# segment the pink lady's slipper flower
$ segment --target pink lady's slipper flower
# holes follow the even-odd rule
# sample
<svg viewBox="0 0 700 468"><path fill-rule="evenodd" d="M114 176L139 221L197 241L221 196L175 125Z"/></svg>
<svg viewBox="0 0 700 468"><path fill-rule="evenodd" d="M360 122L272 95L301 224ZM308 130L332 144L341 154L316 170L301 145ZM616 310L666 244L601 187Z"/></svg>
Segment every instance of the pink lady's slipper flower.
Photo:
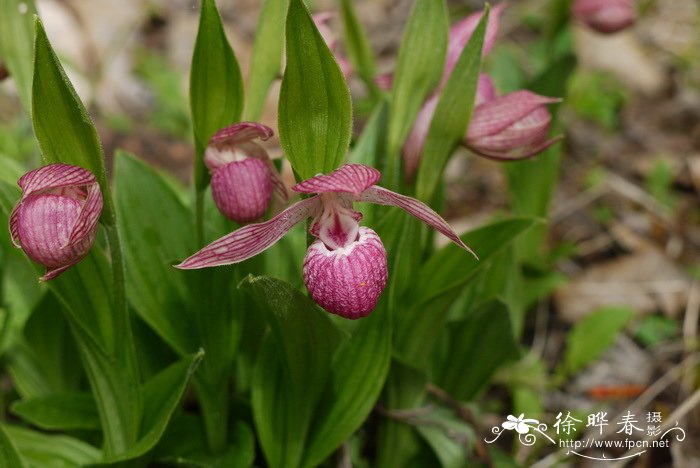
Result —
<svg viewBox="0 0 700 468"><path fill-rule="evenodd" d="M63 164L52 164L29 172L20 178L18 184L22 190L22 197L11 213L9 223L12 242L17 248L21 248L30 259L46 267L46 274L39 279L44 281L53 279L85 257L88 253L96 237L97 226L103 204L101 192L95 176L84 168Z"/></svg>
<svg viewBox="0 0 700 468"><path fill-rule="evenodd" d="M275 189L285 202L288 197L284 184L280 179L265 149L255 142L256 139L266 140L273 135L273 131L267 126L251 122L243 122L223 128L213 135L205 152L204 162L212 174L211 184L213 197L217 207L225 216L241 224L261 218L265 213Z"/></svg>
<svg viewBox="0 0 700 468"><path fill-rule="evenodd" d="M534 156L561 139L561 135L548 139L551 121L551 114L545 105L560 102L560 99L541 96L525 90L520 90L497 98L494 93L484 102L477 101L467 133L463 141L464 145L475 153L487 158L499 160L518 160Z"/></svg>
<svg viewBox="0 0 700 468"><path fill-rule="evenodd" d="M312 15L312 18L318 30L334 57L342 73L346 80L352 75L354 71L348 59L339 51L340 41L329 25L329 22L333 20L337 15L333 12L323 12Z"/></svg>
<svg viewBox="0 0 700 468"><path fill-rule="evenodd" d="M603 34L609 34L618 32L628 27L634 23L635 19L635 11L631 0L575 0L572 6L572 15L579 21L585 24L592 29Z"/></svg>
<svg viewBox="0 0 700 468"><path fill-rule="evenodd" d="M327 175L319 175L301 182L292 188L295 192L315 195L297 202L267 222L245 226L215 241L175 267L183 269L193 269L238 263L256 255L273 245L295 225L308 218L314 218L309 232L318 239L308 248L303 269L304 282L313 300L329 312L351 319L363 318L374 309L385 286L388 277L386 252L380 238L372 229L359 225L362 215L353 209L353 202L360 201L399 207L443 234L462 248L471 252L444 219L420 201L391 191L375 185L381 177L379 171L365 165L347 164Z"/></svg>

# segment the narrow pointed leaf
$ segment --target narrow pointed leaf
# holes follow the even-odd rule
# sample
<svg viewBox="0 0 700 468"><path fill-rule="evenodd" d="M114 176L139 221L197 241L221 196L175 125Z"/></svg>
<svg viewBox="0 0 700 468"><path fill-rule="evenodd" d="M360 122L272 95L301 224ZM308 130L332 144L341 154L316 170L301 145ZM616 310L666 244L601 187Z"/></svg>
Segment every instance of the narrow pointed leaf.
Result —
<svg viewBox="0 0 700 468"><path fill-rule="evenodd" d="M374 314L364 320L350 338L336 351L333 360L330 380L324 393L324 397L316 415L308 446L305 453L303 466L316 466L326 458L358 429L374 406L386 379L391 359L391 329L388 311L375 311Z"/></svg>
<svg viewBox="0 0 700 468"><path fill-rule="evenodd" d="M480 72L482 47L489 15L488 6L485 13L460 56L453 70L442 91L429 128L419 167L416 189L417 197L423 200L431 201L434 195L449 157L465 135L471 116Z"/></svg>
<svg viewBox="0 0 700 468"><path fill-rule="evenodd" d="M228 41L214 0L202 0L199 27L194 49L190 74L190 102L196 148L195 173L195 184L198 191L202 191L209 182L209 175L204 165L203 154L209 139L215 132L224 127L240 120L243 104L243 84L240 69L235 55Z"/></svg>
<svg viewBox="0 0 700 468"><path fill-rule="evenodd" d="M114 216L108 182L106 177L103 152L91 119L67 77L49 41L41 21L37 18L35 22L35 53L32 95L32 118L35 132L41 151L43 160L47 163L64 163L82 167L93 173L99 182L105 204L102 219L107 224L114 224Z"/></svg>
<svg viewBox="0 0 700 468"><path fill-rule="evenodd" d="M344 158L350 141L352 120L352 108L349 90L342 73L321 35L302 0L291 0L287 16L286 39L287 62L280 93L279 110L279 128L281 144L294 169L303 180L320 173L328 173L338 167Z"/></svg>
<svg viewBox="0 0 700 468"><path fill-rule="evenodd" d="M285 34L285 21L289 0L265 0L262 6L255 38L255 43L252 54L245 111L245 119L249 121L258 121L263 111L270 86L280 73Z"/></svg>
<svg viewBox="0 0 700 468"><path fill-rule="evenodd" d="M395 70L388 133L388 151L387 172L389 188L395 188L400 178L399 150L410 130L421 106L430 92L438 83L442 74L448 39L448 18L444 0L415 0L409 21L405 28L399 51L398 62Z"/></svg>
<svg viewBox="0 0 700 468"><path fill-rule="evenodd" d="M33 0L0 0L0 57L8 69L16 87L22 104L28 113L31 108L31 97L33 66L34 20L36 9Z"/></svg>

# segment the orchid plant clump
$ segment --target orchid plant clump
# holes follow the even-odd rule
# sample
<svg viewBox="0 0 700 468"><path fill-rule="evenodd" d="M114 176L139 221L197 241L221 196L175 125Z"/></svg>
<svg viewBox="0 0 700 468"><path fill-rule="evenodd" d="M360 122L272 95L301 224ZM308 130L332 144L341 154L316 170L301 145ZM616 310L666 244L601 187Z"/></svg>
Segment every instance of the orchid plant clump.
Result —
<svg viewBox="0 0 700 468"><path fill-rule="evenodd" d="M44 166L19 169L0 154L0 214L9 234L0 238L0 327L0 346L6 371L12 415L0 427L0 451L12 467L117 465L133 466L179 463L213 467L264 466L291 468L332 465L336 451L349 446L353 463L379 467L408 466L418 460L464 467L483 455L454 444L450 430L467 440L476 429L457 417L444 402L474 402L483 397L496 371L520 360L525 314L538 294L522 294L533 268L531 256L545 256L541 223L555 179L559 153L556 108L565 90L570 51L562 46L504 87L503 72L483 60L498 53L499 22L510 14L505 2L459 19L450 27L446 0L415 0L404 30L393 72L380 73L373 47L350 0L339 0L340 12L310 12L303 0L263 1L247 81L243 76L214 0L203 0L188 82L193 136L181 135L183 146L194 140L192 190L124 150L106 158L90 115L74 90L30 0L0 1L0 59L6 64L32 124ZM511 207L485 225L468 231L445 206L454 188L443 183L446 164L460 146L489 159L507 162ZM409 425L394 415L424 407L434 408L425 427ZM276 120L263 110L267 99L278 101ZM449 396L437 402L426 391L432 387ZM441 451L446 446L456 455L451 464ZM537 277L537 284L555 284L551 277ZM282 75L278 96L270 92Z"/></svg>

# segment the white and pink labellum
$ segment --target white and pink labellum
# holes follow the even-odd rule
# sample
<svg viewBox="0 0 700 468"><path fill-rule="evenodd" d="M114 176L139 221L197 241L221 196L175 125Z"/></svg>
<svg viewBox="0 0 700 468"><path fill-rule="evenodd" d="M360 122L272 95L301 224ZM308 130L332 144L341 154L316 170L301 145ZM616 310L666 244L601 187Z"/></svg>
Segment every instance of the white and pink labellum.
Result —
<svg viewBox="0 0 700 468"><path fill-rule="evenodd" d="M375 307L386 284L388 276L386 252L379 236L371 229L363 226L359 228L356 238L346 246L332 249L319 239L312 243L305 258L303 270L304 282L312 299L327 311L352 319L360 318L369 314Z"/></svg>
<svg viewBox="0 0 700 468"><path fill-rule="evenodd" d="M318 30L327 46L333 55L342 73L346 80L354 73L352 66L349 61L340 51L340 42L337 35L335 33L331 28L329 23L337 16L335 12L323 12L312 15L313 20Z"/></svg>
<svg viewBox="0 0 700 468"><path fill-rule="evenodd" d="M362 215L353 209L353 202L360 201L399 207L432 227L466 250L471 251L443 218L422 202L375 185L381 176L378 170L359 164L347 164L327 175L319 175L301 182L292 188L295 192L313 195L294 204L267 222L247 225L213 242L175 267L183 269L193 269L238 263L260 253L274 244L295 225L308 218L314 218L309 232L318 239L309 247L304 267L304 281L313 299L328 311L350 319L366 316L375 306L387 281L386 253L378 236L371 229L359 226Z"/></svg>
<svg viewBox="0 0 700 468"><path fill-rule="evenodd" d="M402 154L404 162L404 172L408 181L412 181L417 171L432 120L434 114L439 100L439 94L435 94L424 103L415 120L414 125L406 140L402 149ZM494 85L491 79L488 75L481 73L479 77L475 98L474 108L485 102L494 99L496 95Z"/></svg>
<svg viewBox="0 0 700 468"><path fill-rule="evenodd" d="M227 217L239 223L245 223L261 218L265 213L275 189L282 199L287 200L287 192L264 148L254 141L258 139L266 140L274 134L269 127L251 122L243 122L223 128L211 137L206 151L204 160L212 175L211 184L213 198L218 209Z"/></svg>
<svg viewBox="0 0 700 468"><path fill-rule="evenodd" d="M467 133L464 140L464 145L477 154L489 158L499 160L517 160L534 156L561 139L561 137L548 138L552 116L545 105L560 102L560 99L540 96L525 90L520 90L488 101L475 108Z"/></svg>
<svg viewBox="0 0 700 468"><path fill-rule="evenodd" d="M95 239L98 222L103 205L103 201L98 182L93 174L84 168L63 164L52 164L29 172L20 178L18 184L22 190L22 197L10 215L9 224L12 241L15 246L22 249L30 259L46 267L46 274L40 278L44 281L52 279L77 263L87 255Z"/></svg>
<svg viewBox="0 0 700 468"><path fill-rule="evenodd" d="M605 34L610 34L618 32L632 25L635 20L635 13L632 0L576 0L572 5L572 14L574 18L596 31Z"/></svg>

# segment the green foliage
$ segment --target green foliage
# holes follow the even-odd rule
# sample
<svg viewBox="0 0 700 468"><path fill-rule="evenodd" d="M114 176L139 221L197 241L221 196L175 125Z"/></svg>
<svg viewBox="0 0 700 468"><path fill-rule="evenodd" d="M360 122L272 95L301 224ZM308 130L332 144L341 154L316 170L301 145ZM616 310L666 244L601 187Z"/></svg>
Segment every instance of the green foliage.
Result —
<svg viewBox="0 0 700 468"><path fill-rule="evenodd" d="M281 143L285 153L296 173L303 179L322 173L330 172L338 167L344 158L350 141L352 121L352 105L348 88L342 73L314 23L302 0L291 0L287 17L286 38L286 66L280 92L278 123Z"/></svg>
<svg viewBox="0 0 700 468"><path fill-rule="evenodd" d="M572 374L578 371L594 360L612 344L620 331L625 327L634 314L634 310L624 307L608 307L593 312L574 326L568 335L566 352L564 358L563 367L567 373Z"/></svg>
<svg viewBox="0 0 700 468"><path fill-rule="evenodd" d="M203 191L209 181L209 176L203 161L203 153L211 136L218 130L239 120L243 107L243 83L239 66L235 55L228 41L214 0L202 0L199 26L193 54L190 75L190 104L196 149L195 170L195 186L199 192Z"/></svg>
<svg viewBox="0 0 700 468"><path fill-rule="evenodd" d="M387 143L388 157L384 182L390 189L397 187L401 178L400 149L410 130L424 100L432 89L437 85L442 75L448 36L448 19L444 0L420 0L415 2L408 22L405 28L399 49L397 66L395 70L390 107L390 119L388 128Z"/></svg>
<svg viewBox="0 0 700 468"><path fill-rule="evenodd" d="M599 124L610 131L619 126L619 111L627 99L627 94L624 88L611 77L605 74L579 71L572 76L567 102L578 114Z"/></svg>
<svg viewBox="0 0 700 468"><path fill-rule="evenodd" d="M481 63L481 53L489 15L487 6L486 11L469 42L462 52L441 93L425 142L416 185L416 193L419 199L432 200L449 157L455 148L462 140L467 130L471 115L477 88Z"/></svg>
<svg viewBox="0 0 700 468"><path fill-rule="evenodd" d="M342 15L344 39L352 65L357 69L359 75L372 92L377 91L374 79L376 68L374 54L366 34L358 20L350 0L341 0L340 6Z"/></svg>
<svg viewBox="0 0 700 468"><path fill-rule="evenodd" d="M31 107L33 60L34 30L34 16L37 11L33 0L0 0L0 57L7 67L17 88L24 107L27 112Z"/></svg>

